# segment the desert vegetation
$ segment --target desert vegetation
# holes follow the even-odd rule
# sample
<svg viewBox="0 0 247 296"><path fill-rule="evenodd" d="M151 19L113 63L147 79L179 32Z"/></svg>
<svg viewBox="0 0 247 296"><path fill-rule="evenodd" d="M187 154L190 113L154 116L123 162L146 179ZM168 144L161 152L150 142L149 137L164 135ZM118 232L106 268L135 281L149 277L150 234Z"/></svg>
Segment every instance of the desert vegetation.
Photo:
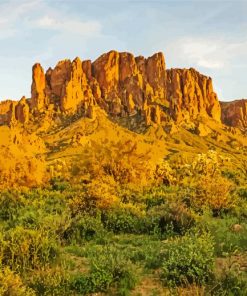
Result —
<svg viewBox="0 0 247 296"><path fill-rule="evenodd" d="M96 293L100 295L247 295L247 198L246 175L242 172L223 170L224 157L213 151L195 156L191 162L179 161L171 163L164 161L146 170L150 155L138 153L135 146L131 146L131 151L121 149L98 153L89 152L87 161L78 159L67 171L71 169L73 178L66 178L66 174L54 177L49 183L40 188L25 188L2 190L0 196L0 295L90 295ZM105 152L110 157L103 157Z"/></svg>

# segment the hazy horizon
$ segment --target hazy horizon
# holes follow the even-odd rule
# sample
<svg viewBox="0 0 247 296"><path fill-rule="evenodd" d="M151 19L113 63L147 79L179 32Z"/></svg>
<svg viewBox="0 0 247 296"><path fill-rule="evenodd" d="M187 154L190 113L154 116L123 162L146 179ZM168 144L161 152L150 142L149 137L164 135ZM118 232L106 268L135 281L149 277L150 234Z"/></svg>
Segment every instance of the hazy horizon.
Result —
<svg viewBox="0 0 247 296"><path fill-rule="evenodd" d="M111 50L126 51L147 57L161 50L165 56L167 68L195 68L203 74L212 77L214 88L220 100L225 101L247 97L247 85L245 78L247 67L247 20L245 16L247 11L247 1L201 1L197 0L185 1L156 1L122 0L118 1L94 0L89 1L69 0L25 0L21 1L13 0L8 1L0 0L0 63L1 67L0 74L1 87L0 92L0 100L11 99L19 100L22 95L30 97L31 82L32 74L31 68L34 63L39 62L45 68L54 67L59 60L67 58L73 59L78 55L82 60L89 59L94 60L102 54Z"/></svg>

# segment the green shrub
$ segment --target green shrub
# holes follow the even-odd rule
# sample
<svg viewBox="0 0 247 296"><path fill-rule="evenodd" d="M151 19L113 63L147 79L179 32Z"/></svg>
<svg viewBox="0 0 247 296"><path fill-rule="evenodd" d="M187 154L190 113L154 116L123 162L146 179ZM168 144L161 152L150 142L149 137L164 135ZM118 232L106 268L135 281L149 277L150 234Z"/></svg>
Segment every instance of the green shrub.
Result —
<svg viewBox="0 0 247 296"><path fill-rule="evenodd" d="M238 219L234 217L229 216L225 216L221 218L214 218L205 215L202 219L200 227L209 231L214 239L215 243L215 256L226 256L230 253L234 253L236 251L247 251L247 223L241 223L241 231L234 231L233 226L234 225L239 223Z"/></svg>
<svg viewBox="0 0 247 296"><path fill-rule="evenodd" d="M58 266L56 267L49 268L51 267L49 267L38 269L32 272L32 274L29 274L28 281L29 286L38 294L36 295L47 295L47 296L51 295L55 296L56 294L57 296L64 295L71 295L69 291L69 279L68 275L63 267Z"/></svg>
<svg viewBox="0 0 247 296"><path fill-rule="evenodd" d="M178 234L182 234L189 230L193 226L195 225L195 218L192 212L188 209L184 203L179 202L175 203L164 203L163 205L152 207L147 213L147 217L150 222L148 224L152 226L150 230L153 228L153 232L156 228L161 234L163 234L172 230L173 232ZM146 229L149 227L146 225Z"/></svg>
<svg viewBox="0 0 247 296"><path fill-rule="evenodd" d="M109 231L111 231L117 234L122 233L140 233L142 232L140 228L140 227L142 223L140 223L140 218L136 215L130 211L126 209L122 209L120 208L116 210L106 211L102 213L102 221L105 228Z"/></svg>
<svg viewBox="0 0 247 296"><path fill-rule="evenodd" d="M90 255L90 272L87 274L78 274L72 279L71 284L71 288L78 292L83 294L99 292L104 292L110 288L116 288L120 295L126 295L129 290L133 289L136 283L136 275L132 264L121 252L114 248L103 247L95 249Z"/></svg>
<svg viewBox="0 0 247 296"><path fill-rule="evenodd" d="M19 210L23 207L25 206L25 198L17 191L2 191L4 192L0 192L0 220L5 221L13 222L18 214Z"/></svg>
<svg viewBox="0 0 247 296"><path fill-rule="evenodd" d="M242 296L246 296L247 294L247 276L242 273L237 273L233 271L229 271L229 272L223 274L219 280L215 283L213 289L209 292L211 292L211 295L225 295Z"/></svg>
<svg viewBox="0 0 247 296"><path fill-rule="evenodd" d="M240 197L245 200L247 201L247 187L240 187L237 191L237 193L239 196Z"/></svg>
<svg viewBox="0 0 247 296"><path fill-rule="evenodd" d="M155 234L162 235L163 238L168 237L177 233L184 233L192 227L195 223L195 218L191 211L182 203L176 203L164 203L160 205L149 208L146 213L136 213L130 210L131 209L122 208L105 212L102 215L102 221L106 229L115 233L116 234L124 233L141 234Z"/></svg>
<svg viewBox="0 0 247 296"><path fill-rule="evenodd" d="M169 286L175 287L176 285L185 286L193 283L201 285L205 284L211 277L213 273L214 261L214 245L212 239L207 233L200 235L196 234L190 235L186 235L182 237L171 240L167 245L163 263L162 268L161 278L164 283Z"/></svg>
<svg viewBox="0 0 247 296"><path fill-rule="evenodd" d="M237 185L241 184L240 183L240 177L238 172L227 170L226 170L222 172L222 176L232 181Z"/></svg>
<svg viewBox="0 0 247 296"><path fill-rule="evenodd" d="M35 212L35 209L33 207L27 206L23 208L18 212L18 215L15 220L13 224L10 226L14 227L19 226L23 226L24 228L35 229L39 227L40 221L40 215L37 210Z"/></svg>
<svg viewBox="0 0 247 296"><path fill-rule="evenodd" d="M101 218L100 215L92 216L89 214L85 213L76 217L72 220L71 224L64 233L64 237L68 242L75 243L81 243L85 241L88 241L96 237L96 236L100 236L104 235L104 228L101 222Z"/></svg>
<svg viewBox="0 0 247 296"><path fill-rule="evenodd" d="M62 180L61 180L58 178L53 178L50 183L51 183L52 187L53 190L60 191L64 191L70 189L71 186L69 182Z"/></svg>
<svg viewBox="0 0 247 296"><path fill-rule="evenodd" d="M100 272L95 271L93 272L89 275L82 274L78 274L72 279L71 284L71 289L74 290L79 293L85 294L97 292L103 292L108 290L113 281L112 275L111 272L110 272L103 270L98 271Z"/></svg>
<svg viewBox="0 0 247 296"><path fill-rule="evenodd" d="M2 251L2 263L5 265L11 266L12 269L22 272L28 270L37 268L48 265L57 258L59 254L59 250L55 239L49 237L48 233L42 230L35 230L25 229L22 227L17 227L10 230L1 238Z"/></svg>

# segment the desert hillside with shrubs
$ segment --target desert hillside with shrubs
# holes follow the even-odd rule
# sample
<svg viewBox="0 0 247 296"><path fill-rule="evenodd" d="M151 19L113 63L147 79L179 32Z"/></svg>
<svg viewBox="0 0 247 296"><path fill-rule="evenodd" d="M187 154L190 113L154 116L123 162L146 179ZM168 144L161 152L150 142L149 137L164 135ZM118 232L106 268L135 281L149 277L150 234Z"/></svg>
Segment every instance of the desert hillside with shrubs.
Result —
<svg viewBox="0 0 247 296"><path fill-rule="evenodd" d="M0 101L0 296L51 295L208 295L247 295L247 173L246 100L240 100L229 103L220 102L213 88L212 79L193 69L166 69L163 53L158 53L148 58L135 57L131 54L112 51L101 56L95 61L68 60L60 61L54 69L50 68L45 72L40 64L33 65L31 98L22 97L20 101Z"/></svg>

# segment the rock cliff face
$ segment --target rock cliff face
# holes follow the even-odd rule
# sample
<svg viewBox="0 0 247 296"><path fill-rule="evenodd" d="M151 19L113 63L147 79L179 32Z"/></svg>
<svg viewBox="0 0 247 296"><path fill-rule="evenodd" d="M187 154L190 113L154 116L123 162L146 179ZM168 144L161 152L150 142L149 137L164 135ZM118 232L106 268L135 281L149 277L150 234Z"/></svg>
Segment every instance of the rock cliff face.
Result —
<svg viewBox="0 0 247 296"><path fill-rule="evenodd" d="M25 97L22 97L20 101L19 102L15 101L8 100L0 103L0 124L5 124L14 125L18 122L24 124L28 122L29 118L30 109L26 99Z"/></svg>
<svg viewBox="0 0 247 296"><path fill-rule="evenodd" d="M83 66L82 62L78 57L72 62L69 60L60 61L53 70L50 67L46 73L46 82L45 93L47 97L49 97L50 102L59 107L61 111L67 114L72 114L78 111L87 110L89 105L93 105L94 98L91 87L88 82L87 76L83 70Z"/></svg>
<svg viewBox="0 0 247 296"><path fill-rule="evenodd" d="M0 108L0 122L5 120L13 124L16 120L22 123L27 123L30 117L28 113L36 115L52 110L67 115L78 114L94 119L96 115L95 108L97 106L105 110L109 115L125 117L139 114L143 116L147 125L154 123L159 124L172 120L178 123L185 121L192 121L200 116L213 118L220 123L221 117L221 110L217 95L213 92L212 80L193 69L176 69L166 70L165 61L163 53L157 53L147 59L141 56L135 57L130 53L124 52L110 51L92 62L90 60L82 61L77 57L74 61L66 60L58 62L54 69L49 68L45 73L40 64L34 64L32 72L31 100L22 99L19 103L7 103ZM8 118L4 114L8 113Z"/></svg>
<svg viewBox="0 0 247 296"><path fill-rule="evenodd" d="M38 63L33 66L32 71L32 78L31 95L31 99L30 103L32 109L37 109L35 110L40 111L44 109L48 103L48 98L45 93L46 83L45 75L43 69L39 63Z"/></svg>
<svg viewBox="0 0 247 296"><path fill-rule="evenodd" d="M167 70L167 89L168 99L170 103L169 107L170 113L174 120L178 122L189 119L194 119L200 116L209 116L216 120L216 121L220 122L221 118L221 110L219 101L216 94L213 90L212 79L201 74L192 68L190 69L175 69Z"/></svg>
<svg viewBox="0 0 247 296"><path fill-rule="evenodd" d="M241 99L243 100L238 100L231 102L221 102L222 112L222 121L224 124L243 129L247 129L247 99Z"/></svg>
<svg viewBox="0 0 247 296"><path fill-rule="evenodd" d="M29 120L29 110L30 110L29 106L25 97L22 97L21 99L16 106L15 114L16 118L16 120L24 124L28 122Z"/></svg>
<svg viewBox="0 0 247 296"><path fill-rule="evenodd" d="M160 99L161 102L165 102L166 98L166 90L165 86L166 80L165 63L163 53L158 53L147 59L140 57L135 58L131 53L119 53L115 51L112 51L99 57L92 65L92 74L96 80L98 82L101 94L101 102L99 102L110 114L115 115L127 116L136 114L137 111L144 111L143 105L148 101L148 103L152 103L156 97Z"/></svg>
<svg viewBox="0 0 247 296"><path fill-rule="evenodd" d="M8 118L7 123L12 126L19 122L23 124L27 123L29 120L29 110L30 110L29 106L25 97L22 97L20 101L18 102L12 102L10 109L8 112Z"/></svg>
<svg viewBox="0 0 247 296"><path fill-rule="evenodd" d="M0 124L7 124L8 122L8 113L10 110L12 103L12 101L11 100L8 100L0 102Z"/></svg>

